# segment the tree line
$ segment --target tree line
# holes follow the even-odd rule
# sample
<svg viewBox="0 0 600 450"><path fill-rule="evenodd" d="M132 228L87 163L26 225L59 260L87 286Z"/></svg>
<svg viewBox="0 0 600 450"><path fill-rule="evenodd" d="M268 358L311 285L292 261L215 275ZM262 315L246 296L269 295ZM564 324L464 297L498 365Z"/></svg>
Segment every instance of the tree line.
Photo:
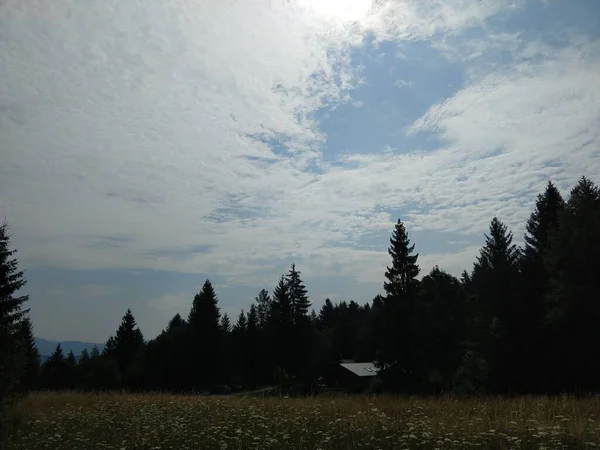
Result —
<svg viewBox="0 0 600 450"><path fill-rule="evenodd" d="M508 394L578 392L595 392L600 388L600 189L590 180L582 176L565 201L551 181L537 199L526 226L523 247L516 246L510 229L496 216L491 220L485 242L471 269L458 278L436 266L420 279L419 256L403 222L398 220L393 229L388 250L391 262L384 274L384 293L365 303L326 300L317 313L312 307L301 273L294 264L279 279L272 292L262 289L252 303L233 320L220 311L217 294L208 279L193 299L187 318L177 313L156 338L146 341L130 309L126 312L114 335L108 338L102 350L65 355L59 344L50 358L41 365L25 303L29 297L17 294L25 285L5 223L0 229L0 397L35 389L70 389L91 390L118 389L184 392L219 391L224 385L247 389L276 385L306 393L312 392L341 360L375 361L380 370L371 387L373 391L424 394L450 392Z"/></svg>

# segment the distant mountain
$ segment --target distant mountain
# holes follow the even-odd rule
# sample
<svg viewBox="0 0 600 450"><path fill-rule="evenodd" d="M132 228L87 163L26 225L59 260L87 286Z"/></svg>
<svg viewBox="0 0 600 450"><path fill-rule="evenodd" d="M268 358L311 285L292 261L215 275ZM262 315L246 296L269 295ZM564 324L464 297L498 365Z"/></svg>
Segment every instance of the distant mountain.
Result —
<svg viewBox="0 0 600 450"><path fill-rule="evenodd" d="M77 341L54 341L36 337L35 340L36 345L41 356L42 361L46 360L54 351L58 343L60 342L62 348L65 356L72 350L76 357L79 358L81 352L85 349L87 349L89 353L95 345L101 352L104 346L105 345L94 343Z"/></svg>

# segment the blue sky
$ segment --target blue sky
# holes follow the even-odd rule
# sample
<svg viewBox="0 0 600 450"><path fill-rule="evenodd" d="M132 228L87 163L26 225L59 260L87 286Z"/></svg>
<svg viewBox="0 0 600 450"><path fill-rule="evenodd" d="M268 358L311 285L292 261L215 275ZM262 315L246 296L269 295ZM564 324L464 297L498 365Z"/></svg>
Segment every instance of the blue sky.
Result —
<svg viewBox="0 0 600 450"><path fill-rule="evenodd" d="M381 0L258 0L238 2L165 0L95 2L58 0L50 4L7 0L0 7L0 213L8 219L28 282L27 288L36 335L52 339L102 342L114 331L127 307L132 309L147 338L153 338L176 312L187 315L193 296L208 276L216 286L222 310L234 318L264 288L271 290L293 261L302 273L316 310L326 297L367 302L382 290L389 236L398 217L404 220L419 254L423 274L436 264L456 275L470 268L494 214L510 226L519 242L536 196L551 178L565 194L582 174L596 180L600 167L600 3L592 0Z"/></svg>

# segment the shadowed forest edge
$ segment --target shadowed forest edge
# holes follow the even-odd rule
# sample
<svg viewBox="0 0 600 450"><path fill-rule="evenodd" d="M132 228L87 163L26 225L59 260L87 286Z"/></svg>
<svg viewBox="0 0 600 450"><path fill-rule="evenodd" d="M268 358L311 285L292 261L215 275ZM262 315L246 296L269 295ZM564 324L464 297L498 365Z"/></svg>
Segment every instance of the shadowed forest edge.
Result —
<svg viewBox="0 0 600 450"><path fill-rule="evenodd" d="M271 385L288 394L312 394L333 388L336 367L344 360L374 362L379 371L366 388L368 392L435 394L450 392L462 394L590 393L600 389L600 278L597 266L600 260L600 189L590 180L582 176L565 202L552 182L539 197L527 223L523 249L514 244L512 232L496 216L491 220L485 243L470 271L464 271L460 279L437 267L419 280L418 254L403 223L399 219L392 232L389 249L391 263L385 273L384 296L378 295L368 303L326 301L318 312L312 310L306 287L295 264L279 279L271 293L261 289L254 302L235 319L219 312L218 297L209 279L193 299L188 317L174 316L156 338L146 341L129 309L114 335L108 338L102 350L65 355L60 345L42 365L36 346L26 303L24 274L11 247L9 227L6 223L0 228L0 400L5 400L25 391L58 389L199 392L225 393L234 390L257 390Z"/></svg>

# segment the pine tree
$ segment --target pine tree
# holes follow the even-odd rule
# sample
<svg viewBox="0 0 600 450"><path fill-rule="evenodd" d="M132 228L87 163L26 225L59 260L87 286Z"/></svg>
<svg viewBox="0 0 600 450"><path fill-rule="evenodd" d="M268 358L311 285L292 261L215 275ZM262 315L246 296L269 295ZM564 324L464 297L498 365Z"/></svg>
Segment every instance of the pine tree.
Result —
<svg viewBox="0 0 600 450"><path fill-rule="evenodd" d="M24 369L19 390L24 391L35 389L39 382L41 358L35 342L31 320L27 316L20 322L19 335L19 340L24 359Z"/></svg>
<svg viewBox="0 0 600 450"><path fill-rule="evenodd" d="M319 313L319 324L320 328L325 329L332 329L334 325L335 318L335 314L333 305L330 299L326 298L324 303Z"/></svg>
<svg viewBox="0 0 600 450"><path fill-rule="evenodd" d="M549 363L556 369L553 375L555 389L563 391L592 391L600 388L600 333L598 325L600 317L598 262L600 258L600 191L593 182L583 176L572 190L564 211L560 216L558 229L551 237L551 248L545 259L546 266L551 278L551 285L547 297L549 335L555 336L553 358Z"/></svg>
<svg viewBox="0 0 600 450"><path fill-rule="evenodd" d="M104 354L113 359L116 363L120 374L126 387L132 387L139 382L140 371L139 360L144 349L145 343L143 335L141 331L137 326L136 320L129 308L123 317L114 337L110 337L105 346Z"/></svg>
<svg viewBox="0 0 600 450"><path fill-rule="evenodd" d="M90 353L90 359L96 358L100 356L100 354L101 354L99 349L98 346L94 345Z"/></svg>
<svg viewBox="0 0 600 450"><path fill-rule="evenodd" d="M78 383L77 376L77 367L78 365L77 360L72 350L70 350L65 360L66 367L65 368L65 387L69 389L75 389Z"/></svg>
<svg viewBox="0 0 600 450"><path fill-rule="evenodd" d="M114 336L110 336L105 343L104 347L102 351L102 355L107 356L114 356L116 347L116 340ZM97 350L98 350L96 346L95 348Z"/></svg>
<svg viewBox="0 0 600 450"><path fill-rule="evenodd" d="M0 224L0 409L5 398L13 392L19 385L26 367L27 356L23 351L24 347L20 341L20 327L22 322L27 316L29 310L22 307L29 299L28 295L16 295L27 283L23 276L23 271L19 270L18 261L15 256L17 251L10 248L10 236L7 222Z"/></svg>
<svg viewBox="0 0 600 450"><path fill-rule="evenodd" d="M282 275L276 287L273 292L273 296L271 304L271 315L274 322L282 326L291 326L293 322L292 315L292 306L288 291L288 286L283 275Z"/></svg>
<svg viewBox="0 0 600 450"><path fill-rule="evenodd" d="M92 367L90 354L86 348L80 354L75 371L75 387L79 390L88 390L92 388L93 367Z"/></svg>
<svg viewBox="0 0 600 450"><path fill-rule="evenodd" d="M243 309L242 309L239 315L236 323L233 328L233 331L237 333L241 333L241 334L245 333L247 324L246 315Z"/></svg>
<svg viewBox="0 0 600 450"><path fill-rule="evenodd" d="M232 326L228 315L225 312L221 318L220 323L220 327L223 333L226 334L230 333L232 329Z"/></svg>
<svg viewBox="0 0 600 450"><path fill-rule="evenodd" d="M526 231L524 238L525 244L521 261L521 283L520 292L521 302L519 314L518 334L522 337L519 348L515 350L515 364L521 368L523 389L527 392L545 392L548 387L545 383L548 379L545 374L556 370L552 368L555 351L554 335L545 325L545 318L548 312L545 298L550 288L550 275L545 266L544 260L551 250L551 237L558 230L559 219L565 208L565 203L557 188L549 181L544 193L540 194L537 199L534 210L527 222Z"/></svg>
<svg viewBox="0 0 600 450"><path fill-rule="evenodd" d="M525 245L523 255L525 259L538 264L543 264L543 256L549 249L551 233L558 227L559 218L565 207L565 203L558 189L550 182L549 182L544 193L539 195L536 202L535 208L527 222L526 229L526 233L524 237Z"/></svg>
<svg viewBox="0 0 600 450"><path fill-rule="evenodd" d="M316 326L318 325L319 320L318 316L316 312L313 308L310 313L308 317L309 317L309 321L311 325Z"/></svg>
<svg viewBox="0 0 600 450"><path fill-rule="evenodd" d="M53 365L58 366L63 363L65 362L65 358L64 353L62 347L60 343L58 343L54 351L48 359L47 362L49 365Z"/></svg>
<svg viewBox="0 0 600 450"><path fill-rule="evenodd" d="M43 383L47 388L54 389L65 389L69 387L69 370L61 344L59 343L52 354L44 363L42 367Z"/></svg>
<svg viewBox="0 0 600 450"><path fill-rule="evenodd" d="M218 327L220 316L220 311L218 307L218 300L215 292L210 280L207 279L204 284L201 291L195 297L188 318L188 323L190 328L198 330L202 328L205 324L214 331Z"/></svg>
<svg viewBox="0 0 600 450"><path fill-rule="evenodd" d="M258 324L259 328L264 329L266 326L271 308L271 299L267 290L262 289L259 293L255 300L257 306Z"/></svg>
<svg viewBox="0 0 600 450"><path fill-rule="evenodd" d="M250 331L254 331L258 332L259 328L259 323L258 312L257 308L253 303L250 307L247 317L247 330Z"/></svg>
<svg viewBox="0 0 600 450"><path fill-rule="evenodd" d="M513 244L512 232L495 216L490 224L489 235L485 235L486 241L475 262L472 277L472 283L477 303L482 319L480 335L482 342L482 351L489 365L490 370L489 387L493 392L503 392L518 389L522 374L515 370L510 362L518 342L518 313L520 306L518 293L519 267L521 251Z"/></svg>
<svg viewBox="0 0 600 450"><path fill-rule="evenodd" d="M472 279L480 298L485 300L489 320L495 317L504 318L515 312L509 308L513 306L509 300L510 295L513 295L520 256L520 250L513 243L513 236L506 226L498 218L494 217L490 225L490 234L485 236L486 240L485 244L480 251L480 255L476 259L473 270Z"/></svg>
<svg viewBox="0 0 600 450"><path fill-rule="evenodd" d="M222 369L221 365L222 361L221 355L222 347L222 331L220 325L220 311L218 307L218 299L211 282L207 278L201 290L194 298L188 318L188 347L191 353L190 358L190 387L200 388L206 387L220 380Z"/></svg>
<svg viewBox="0 0 600 450"><path fill-rule="evenodd" d="M77 360L72 350L70 350L66 358L65 359L66 363L70 366L73 367L77 365Z"/></svg>
<svg viewBox="0 0 600 450"><path fill-rule="evenodd" d="M414 247L411 243L403 223L398 220L393 231L388 252L392 259L392 264L385 273L384 289L387 295L384 301L383 321L378 340L378 366L382 368L381 376L385 384L392 390L406 389L413 382L412 353L411 345L413 340L411 333L413 322L415 296L418 290L419 283L417 279L420 269L417 264L418 254L414 254Z"/></svg>
<svg viewBox="0 0 600 450"><path fill-rule="evenodd" d="M245 376L247 368L246 365L248 357L248 343L246 339L247 325L246 315L242 309L232 330L231 335L232 348L230 352L232 359L230 366L233 373L238 384L245 382Z"/></svg>
<svg viewBox="0 0 600 450"><path fill-rule="evenodd" d="M179 313L176 313L172 319L169 322L165 330L168 333L173 331L176 329L180 329L185 327L187 323L186 322L181 316Z"/></svg>
<svg viewBox="0 0 600 450"><path fill-rule="evenodd" d="M387 268L385 275L388 281L384 283L384 289L387 294L388 298L398 299L414 295L418 288L418 282L417 277L420 271L419 267L417 264L419 254L413 254L415 246L410 244L407 232L403 223L398 220L393 231L388 252L392 259L392 266Z"/></svg>
<svg viewBox="0 0 600 450"><path fill-rule="evenodd" d="M292 322L296 323L305 319L311 304L308 299L307 292L303 282L300 277L300 272L296 270L295 265L293 263L286 277L287 290L290 302L292 318Z"/></svg>
<svg viewBox="0 0 600 450"><path fill-rule="evenodd" d="M258 311L256 305L252 304L247 315L246 323L245 344L246 352L244 364L244 376L245 384L251 387L255 387L257 383L260 373L260 363L261 351L260 332L258 315Z"/></svg>
<svg viewBox="0 0 600 450"><path fill-rule="evenodd" d="M90 360L90 355L87 349L83 349L81 353L79 359L79 363L81 364L85 364L89 362Z"/></svg>
<svg viewBox="0 0 600 450"><path fill-rule="evenodd" d="M273 291L270 316L269 339L271 350L272 364L279 370L284 370L289 374L294 356L290 348L292 344L294 335L293 330L292 308L288 292L288 287L284 276L282 274L277 285Z"/></svg>

